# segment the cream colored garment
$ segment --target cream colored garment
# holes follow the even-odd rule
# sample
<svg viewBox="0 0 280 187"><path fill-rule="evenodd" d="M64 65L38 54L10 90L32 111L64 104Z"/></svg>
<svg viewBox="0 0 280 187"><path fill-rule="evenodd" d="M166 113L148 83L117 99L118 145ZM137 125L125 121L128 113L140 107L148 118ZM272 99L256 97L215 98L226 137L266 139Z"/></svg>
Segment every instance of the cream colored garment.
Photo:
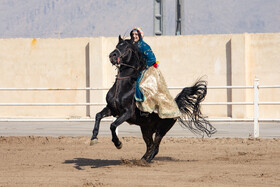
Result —
<svg viewBox="0 0 280 187"><path fill-rule="evenodd" d="M168 89L165 81L159 69L154 67L155 66L151 66L146 71L139 85L139 87L144 95L146 97L145 98L144 102L136 102L136 105L141 111L146 112L152 113L153 112L158 113L159 117L162 118L178 118L181 114L177 105L174 99L171 95Z"/></svg>

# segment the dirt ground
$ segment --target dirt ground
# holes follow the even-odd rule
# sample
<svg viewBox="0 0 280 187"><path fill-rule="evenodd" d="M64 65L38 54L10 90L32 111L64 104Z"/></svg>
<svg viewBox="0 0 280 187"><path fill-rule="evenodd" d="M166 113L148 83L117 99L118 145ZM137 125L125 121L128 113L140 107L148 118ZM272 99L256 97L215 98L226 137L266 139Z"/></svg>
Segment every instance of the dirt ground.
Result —
<svg viewBox="0 0 280 187"><path fill-rule="evenodd" d="M208 139L192 138L164 138L161 145L159 154L151 164L147 164L139 161L145 150L145 145L143 139L136 137L122 137L123 147L121 150L117 150L111 141L109 137L99 137L99 143L93 146L89 146L89 137L38 137L30 136L28 137L0 137L0 186L119 186L221 186L280 186L280 139L259 139L213 138Z"/></svg>

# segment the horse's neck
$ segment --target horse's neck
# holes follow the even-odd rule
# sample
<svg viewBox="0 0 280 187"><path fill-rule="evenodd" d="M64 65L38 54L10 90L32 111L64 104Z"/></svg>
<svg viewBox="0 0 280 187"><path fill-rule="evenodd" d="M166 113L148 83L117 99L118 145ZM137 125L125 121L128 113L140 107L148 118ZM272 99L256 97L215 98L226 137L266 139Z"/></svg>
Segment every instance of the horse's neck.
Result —
<svg viewBox="0 0 280 187"><path fill-rule="evenodd" d="M135 59L133 58L131 58L130 62L127 64L130 66L126 66L124 65L120 67L119 73L121 77L125 77L130 76L132 78L137 78L138 70L139 72L138 68L140 67L138 67Z"/></svg>
<svg viewBox="0 0 280 187"><path fill-rule="evenodd" d="M118 75L121 77L131 77L131 78L135 77L137 73L134 69L126 67L122 67L119 72Z"/></svg>
<svg viewBox="0 0 280 187"><path fill-rule="evenodd" d="M133 59L135 63L134 66L135 67L138 69L138 72L142 71L143 70L144 70L146 65L143 64L145 64L144 59L140 56L138 56L134 55L132 59Z"/></svg>

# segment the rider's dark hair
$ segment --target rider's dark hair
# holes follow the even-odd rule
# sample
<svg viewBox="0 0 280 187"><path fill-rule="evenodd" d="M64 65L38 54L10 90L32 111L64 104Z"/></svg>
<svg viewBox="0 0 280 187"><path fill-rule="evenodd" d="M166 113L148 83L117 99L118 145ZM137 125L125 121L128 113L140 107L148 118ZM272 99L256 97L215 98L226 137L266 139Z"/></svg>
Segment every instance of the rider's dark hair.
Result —
<svg viewBox="0 0 280 187"><path fill-rule="evenodd" d="M139 39L143 37L142 36L139 30L137 29L133 29L130 33L131 40L133 40L133 31L137 31L139 38Z"/></svg>

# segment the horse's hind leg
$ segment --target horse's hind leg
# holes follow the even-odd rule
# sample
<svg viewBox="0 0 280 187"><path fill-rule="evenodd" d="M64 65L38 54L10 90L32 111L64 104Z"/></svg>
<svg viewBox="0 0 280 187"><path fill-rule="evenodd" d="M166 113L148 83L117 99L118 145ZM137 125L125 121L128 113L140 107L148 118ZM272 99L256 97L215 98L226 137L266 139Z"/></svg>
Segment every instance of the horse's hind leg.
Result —
<svg viewBox="0 0 280 187"><path fill-rule="evenodd" d="M146 152L141 159L146 160L147 160L148 156L151 154L153 146L153 137L152 139L153 131L152 132L151 128L144 126L146 127L141 126L141 130L143 138L146 144Z"/></svg>
<svg viewBox="0 0 280 187"><path fill-rule="evenodd" d="M151 162L158 153L159 151L159 146L160 144L162 139L166 134L173 126L176 121L177 120L171 119L163 119L162 121L161 119L157 126L156 134L155 135L153 147L151 153L149 157L146 161L149 162Z"/></svg>
<svg viewBox="0 0 280 187"><path fill-rule="evenodd" d="M96 143L97 143L97 137L99 130L100 122L103 117L106 117L111 115L111 110L107 107L105 107L102 111L96 114L96 119L93 131L92 130L92 135L90 145L92 145Z"/></svg>

